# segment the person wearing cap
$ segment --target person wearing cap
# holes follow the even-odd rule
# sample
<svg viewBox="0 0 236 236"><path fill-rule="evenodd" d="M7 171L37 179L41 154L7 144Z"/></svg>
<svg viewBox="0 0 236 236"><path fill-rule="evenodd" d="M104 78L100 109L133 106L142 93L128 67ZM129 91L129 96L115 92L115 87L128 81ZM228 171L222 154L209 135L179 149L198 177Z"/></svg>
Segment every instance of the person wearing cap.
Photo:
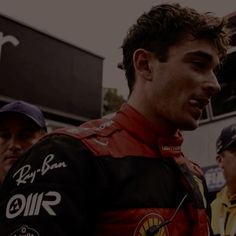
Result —
<svg viewBox="0 0 236 236"><path fill-rule="evenodd" d="M219 165L223 170L224 175L225 179L225 185L221 191L217 193L216 198L212 201L211 205L212 211L212 220L211 222L214 235L224 236L226 235L232 236L236 235L236 123L223 128L217 140L216 145L216 150L217 154L216 159Z"/></svg>
<svg viewBox="0 0 236 236"><path fill-rule="evenodd" d="M7 173L13 164L19 159L21 155L35 143L39 140L40 137L46 133L46 125L45 120L43 114L39 108L33 105L23 101L14 101L0 108L0 184L2 183Z"/></svg>

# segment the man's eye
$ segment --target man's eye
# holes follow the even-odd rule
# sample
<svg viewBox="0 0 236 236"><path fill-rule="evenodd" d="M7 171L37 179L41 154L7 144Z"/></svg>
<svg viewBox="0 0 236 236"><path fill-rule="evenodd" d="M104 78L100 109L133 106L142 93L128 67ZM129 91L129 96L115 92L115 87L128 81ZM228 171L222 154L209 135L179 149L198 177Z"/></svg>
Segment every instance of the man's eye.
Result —
<svg viewBox="0 0 236 236"><path fill-rule="evenodd" d="M198 69L205 69L207 67L205 63L201 61L193 61L192 63L194 66L195 67Z"/></svg>

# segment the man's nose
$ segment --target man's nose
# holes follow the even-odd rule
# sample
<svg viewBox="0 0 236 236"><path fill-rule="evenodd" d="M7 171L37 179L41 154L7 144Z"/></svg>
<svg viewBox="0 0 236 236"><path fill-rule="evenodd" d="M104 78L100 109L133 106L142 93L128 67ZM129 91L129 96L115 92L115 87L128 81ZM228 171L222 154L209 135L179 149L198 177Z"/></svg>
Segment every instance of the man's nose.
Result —
<svg viewBox="0 0 236 236"><path fill-rule="evenodd" d="M13 151L21 150L22 148L20 142L20 140L15 136L13 136L9 141L9 149Z"/></svg>
<svg viewBox="0 0 236 236"><path fill-rule="evenodd" d="M210 96L214 95L220 92L221 91L221 87L217 79L217 78L213 72L207 79L204 84L203 86L205 90L207 90Z"/></svg>

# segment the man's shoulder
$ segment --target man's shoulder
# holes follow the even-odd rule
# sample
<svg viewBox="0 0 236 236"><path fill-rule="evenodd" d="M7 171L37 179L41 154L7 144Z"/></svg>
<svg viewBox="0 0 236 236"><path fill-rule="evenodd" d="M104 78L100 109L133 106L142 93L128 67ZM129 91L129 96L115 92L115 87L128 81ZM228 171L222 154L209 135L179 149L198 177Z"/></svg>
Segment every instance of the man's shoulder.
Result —
<svg viewBox="0 0 236 236"><path fill-rule="evenodd" d="M111 148L107 145L114 137L113 136L114 133L121 129L118 124L111 119L105 118L101 118L103 119L100 119L88 121L79 126L75 127L70 127L60 128L53 131L44 136L41 140L42 141L46 139L52 140L56 137L63 137L63 139L72 139L76 140L85 146L96 155L106 155L110 153L109 149Z"/></svg>
<svg viewBox="0 0 236 236"><path fill-rule="evenodd" d="M80 140L88 138L92 136L100 136L105 137L116 131L118 127L114 122L113 120L105 118L101 119L100 119L88 121L84 123L79 126L74 127L70 127L60 128L53 131L49 133L42 138L44 138L57 135L61 135L70 136Z"/></svg>

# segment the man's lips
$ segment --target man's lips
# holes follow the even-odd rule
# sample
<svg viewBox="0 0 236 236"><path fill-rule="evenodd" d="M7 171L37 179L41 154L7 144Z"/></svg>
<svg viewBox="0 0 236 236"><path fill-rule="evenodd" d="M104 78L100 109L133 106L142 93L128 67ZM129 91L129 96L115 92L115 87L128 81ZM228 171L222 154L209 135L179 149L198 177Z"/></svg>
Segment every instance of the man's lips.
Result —
<svg viewBox="0 0 236 236"><path fill-rule="evenodd" d="M189 103L191 106L199 108L201 110L203 110L209 103L209 99L207 98L192 98L194 99L190 99L189 102Z"/></svg>
<svg viewBox="0 0 236 236"><path fill-rule="evenodd" d="M190 109L191 107L192 114L195 119L199 120L205 107L206 107L209 102L209 99L207 98L191 98L189 101Z"/></svg>

